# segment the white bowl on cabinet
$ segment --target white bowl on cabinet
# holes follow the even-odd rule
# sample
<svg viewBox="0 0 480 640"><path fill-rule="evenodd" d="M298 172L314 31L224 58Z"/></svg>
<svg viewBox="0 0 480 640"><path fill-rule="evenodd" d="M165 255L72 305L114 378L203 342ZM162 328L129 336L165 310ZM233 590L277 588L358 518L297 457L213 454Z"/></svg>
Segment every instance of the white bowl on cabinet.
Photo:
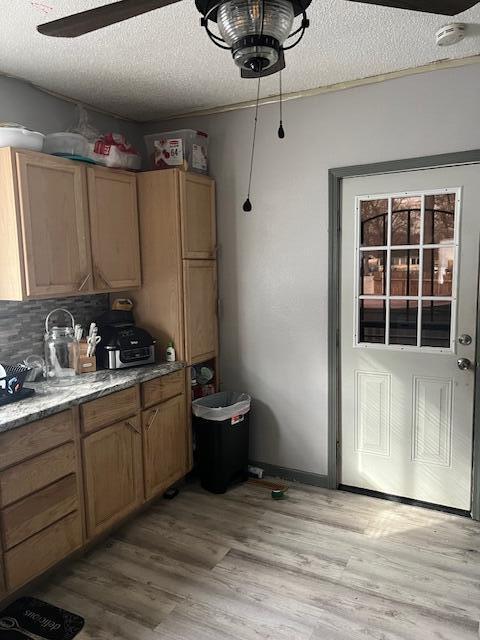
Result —
<svg viewBox="0 0 480 640"><path fill-rule="evenodd" d="M12 126L0 126L0 147L11 147L36 151L42 151L45 137L42 133L31 131L25 128Z"/></svg>

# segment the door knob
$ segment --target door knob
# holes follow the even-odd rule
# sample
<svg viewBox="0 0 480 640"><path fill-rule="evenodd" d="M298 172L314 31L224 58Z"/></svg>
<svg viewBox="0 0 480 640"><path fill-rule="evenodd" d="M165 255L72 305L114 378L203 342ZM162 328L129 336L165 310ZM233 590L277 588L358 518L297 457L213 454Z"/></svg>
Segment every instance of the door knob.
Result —
<svg viewBox="0 0 480 640"><path fill-rule="evenodd" d="M460 370L464 371L468 370L472 367L472 363L471 362L468 358L461 358L457 359L457 365Z"/></svg>

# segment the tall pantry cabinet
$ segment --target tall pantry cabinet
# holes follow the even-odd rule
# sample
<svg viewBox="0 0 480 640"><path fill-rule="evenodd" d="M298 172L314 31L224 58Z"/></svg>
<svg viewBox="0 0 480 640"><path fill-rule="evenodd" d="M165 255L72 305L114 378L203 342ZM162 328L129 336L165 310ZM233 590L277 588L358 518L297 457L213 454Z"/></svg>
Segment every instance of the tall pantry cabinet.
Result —
<svg viewBox="0 0 480 640"><path fill-rule="evenodd" d="M177 359L186 361L189 366L207 362L212 363L217 373L218 342L215 183L210 177L175 169L144 172L137 175L142 271L142 288L129 294L135 305L135 315L138 325L148 330L157 342L158 358L164 359L165 349L171 339L175 344ZM190 403L190 389L187 387L187 403Z"/></svg>
<svg viewBox="0 0 480 640"><path fill-rule="evenodd" d="M139 173L137 177L140 230L142 277L142 289L131 294L135 304L135 316L138 324L149 331L156 340L159 358L163 359L169 340L174 342L178 359L186 361L190 365L197 364L216 357L218 349L217 340L217 284L215 206L215 186L212 178L175 169Z"/></svg>

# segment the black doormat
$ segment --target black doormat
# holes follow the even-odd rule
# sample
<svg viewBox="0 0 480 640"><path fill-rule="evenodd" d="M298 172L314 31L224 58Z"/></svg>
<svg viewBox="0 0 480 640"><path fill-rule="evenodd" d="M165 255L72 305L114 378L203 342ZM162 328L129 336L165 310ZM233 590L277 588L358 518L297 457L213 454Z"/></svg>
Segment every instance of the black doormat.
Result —
<svg viewBox="0 0 480 640"><path fill-rule="evenodd" d="M84 619L77 615L32 597L24 597L13 602L0 612L0 640L21 640L25 638L36 640L72 640L82 629L84 625Z"/></svg>

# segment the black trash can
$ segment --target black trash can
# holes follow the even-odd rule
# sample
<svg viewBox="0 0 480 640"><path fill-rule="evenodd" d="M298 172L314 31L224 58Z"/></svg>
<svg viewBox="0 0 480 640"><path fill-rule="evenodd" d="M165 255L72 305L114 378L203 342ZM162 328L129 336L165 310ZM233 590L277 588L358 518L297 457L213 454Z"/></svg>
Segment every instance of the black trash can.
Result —
<svg viewBox="0 0 480 640"><path fill-rule="evenodd" d="M198 468L202 487L211 492L219 494L225 493L229 485L236 480L245 480L248 476L249 428L250 396L244 393L230 392L221 392L194 401L192 404L197 451Z"/></svg>

